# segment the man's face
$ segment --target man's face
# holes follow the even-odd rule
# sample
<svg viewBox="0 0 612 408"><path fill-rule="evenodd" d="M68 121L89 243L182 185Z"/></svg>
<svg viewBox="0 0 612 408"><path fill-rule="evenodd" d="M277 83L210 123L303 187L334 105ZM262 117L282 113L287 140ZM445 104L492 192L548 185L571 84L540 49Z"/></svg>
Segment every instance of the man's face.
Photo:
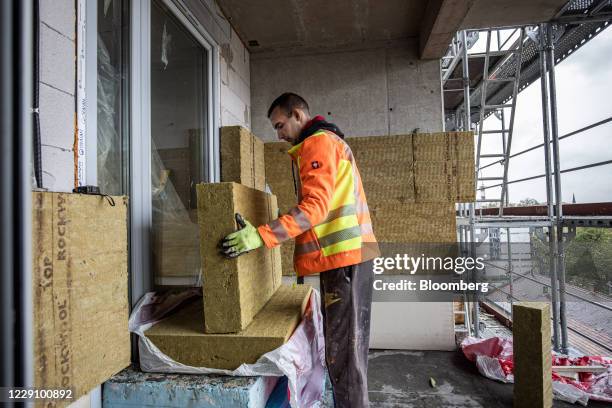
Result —
<svg viewBox="0 0 612 408"><path fill-rule="evenodd" d="M272 112L270 116L270 121L277 133L278 139L286 141L294 145L296 144L302 129L307 121L307 115L302 110L298 109L293 110L290 114L283 109L277 106Z"/></svg>

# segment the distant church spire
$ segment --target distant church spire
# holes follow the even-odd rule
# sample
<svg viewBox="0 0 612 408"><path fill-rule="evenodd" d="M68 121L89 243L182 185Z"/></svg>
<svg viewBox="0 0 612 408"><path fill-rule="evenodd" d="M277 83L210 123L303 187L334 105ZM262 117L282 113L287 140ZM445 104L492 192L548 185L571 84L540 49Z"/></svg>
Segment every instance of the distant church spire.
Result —
<svg viewBox="0 0 612 408"><path fill-rule="evenodd" d="M572 203L575 204L576 202L575 194L573 192Z"/></svg>

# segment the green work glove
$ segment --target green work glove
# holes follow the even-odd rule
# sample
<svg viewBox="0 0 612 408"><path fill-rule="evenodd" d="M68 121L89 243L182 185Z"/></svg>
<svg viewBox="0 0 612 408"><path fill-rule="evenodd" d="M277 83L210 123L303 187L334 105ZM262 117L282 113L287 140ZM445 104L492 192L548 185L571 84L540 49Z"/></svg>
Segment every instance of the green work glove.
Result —
<svg viewBox="0 0 612 408"><path fill-rule="evenodd" d="M233 258L263 246L263 241L256 228L249 222L243 219L240 214L236 213L236 221L240 229L237 231L228 235L220 242L221 252L223 255L229 258Z"/></svg>

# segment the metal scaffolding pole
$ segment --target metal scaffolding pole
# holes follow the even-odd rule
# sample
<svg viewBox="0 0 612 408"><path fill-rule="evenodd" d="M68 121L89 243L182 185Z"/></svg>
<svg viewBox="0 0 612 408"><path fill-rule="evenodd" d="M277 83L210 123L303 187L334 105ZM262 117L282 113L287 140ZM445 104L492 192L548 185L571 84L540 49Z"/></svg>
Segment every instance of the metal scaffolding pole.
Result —
<svg viewBox="0 0 612 408"><path fill-rule="evenodd" d="M558 124L556 93L553 24L547 24L547 56L549 87L552 142L555 192L556 235L557 249L556 260L559 285L559 312L561 328L561 348L563 353L567 353L568 349L567 327L565 293L565 269L564 260L563 225L561 183Z"/></svg>
<svg viewBox="0 0 612 408"><path fill-rule="evenodd" d="M12 199L13 175L14 138L10 136L15 132L14 115L13 85L14 77L12 60L13 54L13 16L14 2L5 1L0 3L0 130L0 149L3 159L0 163L0 192L0 216L6 220L11 220L14 213L14 203ZM13 232L15 225L9 221L7 226L0 230L0 295L0 356L2 363L0 370L0 386L15 386L17 382L15 368L20 363L15 355L15 347L14 340L17 335L14 314L15 295L13 290L14 282L13 260L14 256L14 237ZM9 408L14 405L10 403Z"/></svg>
<svg viewBox="0 0 612 408"><path fill-rule="evenodd" d="M551 279L551 300L553 324L553 343L555 351L559 351L559 331L558 298L557 271L555 254L556 252L556 242L554 228L552 227L552 220L554 215L552 191L549 135L550 133L548 87L546 74L547 70L546 53L546 24L539 24L539 30L540 42L539 59L541 82L542 111L543 127L545 169L546 179L547 215L551 225L548 229L549 233L549 260Z"/></svg>
<svg viewBox="0 0 612 408"><path fill-rule="evenodd" d="M513 271L512 259L511 238L510 228L506 228L507 238L507 251L508 269L507 274L509 278L509 282L510 298L509 296L510 304L510 312L511 320L513 317L513 279L512 275Z"/></svg>
<svg viewBox="0 0 612 408"><path fill-rule="evenodd" d="M467 40L466 30L461 32L462 47L463 45L462 54L463 86L464 98L464 131L471 131L471 125L470 89L469 66ZM469 240L470 256L474 256L476 251L475 244L474 213L474 203L472 202L469 206ZM474 336L479 337L479 313L478 296L476 293L474 297L473 308ZM477 189L478 170L476 166L475 183L474 188Z"/></svg>
<svg viewBox="0 0 612 408"><path fill-rule="evenodd" d="M0 357L2 364L0 371L1 387L32 387L34 382L34 347L32 322L33 306L31 236L31 212L32 104L33 14L32 1L1 1L0 6L0 103L0 154L2 158L0 176L0 214L7 222L0 232L0 296L2 303L0 314L1 339L0 344ZM13 402L7 401L4 406L14 406Z"/></svg>

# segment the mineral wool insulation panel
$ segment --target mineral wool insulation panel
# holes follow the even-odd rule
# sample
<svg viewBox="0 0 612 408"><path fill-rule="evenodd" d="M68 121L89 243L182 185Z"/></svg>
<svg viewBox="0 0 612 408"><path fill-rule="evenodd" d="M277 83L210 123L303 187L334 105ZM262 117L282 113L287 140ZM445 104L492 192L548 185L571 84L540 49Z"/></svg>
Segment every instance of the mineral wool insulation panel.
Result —
<svg viewBox="0 0 612 408"><path fill-rule="evenodd" d="M79 194L35 192L32 196L33 210L33 283L34 315L34 385L40 389L73 389L73 401L130 364L130 337L128 329L127 218L127 197L113 197L114 207L105 197Z"/></svg>
<svg viewBox="0 0 612 408"><path fill-rule="evenodd" d="M198 203L198 217L200 228L200 249L203 272L204 314L206 333L234 333L245 329L255 316L272 296L281 283L282 271L280 256L280 248L268 249L264 247L232 259L227 259L219 253L218 243L227 235L237 230L234 214L239 213L256 227L269 222L278 216L276 196L235 183L209 183L197 185Z"/></svg>

